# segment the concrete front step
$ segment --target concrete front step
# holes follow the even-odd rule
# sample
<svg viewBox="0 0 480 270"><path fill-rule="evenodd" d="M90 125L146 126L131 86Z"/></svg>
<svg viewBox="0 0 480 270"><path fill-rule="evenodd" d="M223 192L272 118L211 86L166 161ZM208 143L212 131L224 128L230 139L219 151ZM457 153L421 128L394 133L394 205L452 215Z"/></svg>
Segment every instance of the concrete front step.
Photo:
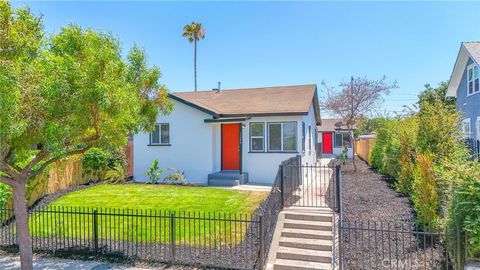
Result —
<svg viewBox="0 0 480 270"><path fill-rule="evenodd" d="M236 186L240 185L240 181L236 179L209 179L208 181L208 185L211 186L221 186L219 187L228 186Z"/></svg>
<svg viewBox="0 0 480 270"><path fill-rule="evenodd" d="M248 173L245 172L241 173L238 171L219 171L221 172L212 173L208 175L208 184L211 186L234 186L248 182Z"/></svg>
<svg viewBox="0 0 480 270"><path fill-rule="evenodd" d="M332 220L332 216L328 214L312 213L296 213L286 212L285 215L285 219L295 220L299 220L316 221L331 222Z"/></svg>
<svg viewBox="0 0 480 270"><path fill-rule="evenodd" d="M302 261L316 262L327 263L331 263L332 260L331 255L331 251L312 250L295 248L279 246L277 253L277 259L282 259Z"/></svg>
<svg viewBox="0 0 480 270"><path fill-rule="evenodd" d="M303 220L298 220L286 219L284 223L284 228L304 229L309 230L316 230L331 231L332 229L332 222L319 221Z"/></svg>
<svg viewBox="0 0 480 270"><path fill-rule="evenodd" d="M314 239L327 240L331 240L333 239L331 231L324 231L308 230L298 229L284 228L281 233L282 238L283 237L297 238Z"/></svg>
<svg viewBox="0 0 480 270"><path fill-rule="evenodd" d="M279 241L279 246L289 247L303 249L317 250L326 251L331 251L332 249L332 242L331 240L309 239L301 238L281 237Z"/></svg>
<svg viewBox="0 0 480 270"><path fill-rule="evenodd" d="M274 270L330 270L331 268L331 264L315 262L301 262L296 260L276 259L274 266Z"/></svg>

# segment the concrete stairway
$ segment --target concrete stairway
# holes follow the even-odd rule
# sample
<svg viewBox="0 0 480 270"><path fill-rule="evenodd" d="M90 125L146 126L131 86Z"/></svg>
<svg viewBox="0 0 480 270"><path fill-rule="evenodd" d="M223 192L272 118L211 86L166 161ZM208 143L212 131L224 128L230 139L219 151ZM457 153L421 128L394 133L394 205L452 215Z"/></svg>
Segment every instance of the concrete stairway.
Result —
<svg viewBox="0 0 480 270"><path fill-rule="evenodd" d="M279 232L276 231L276 243L272 243L272 247L276 249L273 259L269 267L267 264L267 269L280 270L297 270L318 269L323 270L332 269L332 252L333 236L332 227L333 215L330 210L324 210L295 207L282 211L282 219L279 219Z"/></svg>
<svg viewBox="0 0 480 270"><path fill-rule="evenodd" d="M239 171L220 171L218 172L209 174L208 177L208 185L211 186L236 186L248 182L248 173L242 172L244 173L240 173Z"/></svg>

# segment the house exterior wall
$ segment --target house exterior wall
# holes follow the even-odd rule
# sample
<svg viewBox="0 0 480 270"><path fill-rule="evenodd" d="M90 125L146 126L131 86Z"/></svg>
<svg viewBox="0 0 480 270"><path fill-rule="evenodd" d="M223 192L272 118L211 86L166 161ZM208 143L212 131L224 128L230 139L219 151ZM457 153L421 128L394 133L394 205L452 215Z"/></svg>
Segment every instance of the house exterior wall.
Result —
<svg viewBox="0 0 480 270"><path fill-rule="evenodd" d="M343 148L337 147L335 147L335 134L338 132L334 131L325 131L323 132L318 132L318 134L319 140L318 138L319 143L323 143L321 137L322 139L322 133L332 133L332 152L333 156L337 156L342 152ZM347 150L348 159L349 157L350 159L353 155L353 148L351 147L350 146ZM340 133L345 133L345 131L344 131Z"/></svg>
<svg viewBox="0 0 480 270"><path fill-rule="evenodd" d="M205 123L204 120L212 117L206 113L174 100L174 111L168 116L161 116L157 117L157 123L170 123L170 138L171 146L149 146L149 133L142 133L134 135L134 181L143 182L148 181L148 177L143 173L150 167L153 160L158 159L160 169L175 168L185 172L187 181L198 184L208 184L208 174L221 171L221 123ZM269 184L273 183L278 169L281 162L294 156L301 155L303 164L312 164L316 162L315 137L316 124L313 106L312 104L308 115L302 116L282 116L254 117L241 123L242 127L242 171L249 173L249 182ZM297 152L250 152L250 126L251 122L265 122L264 143L266 148L268 143L267 128L267 122L297 122ZM306 123L305 152L302 152L302 122ZM312 133L307 132L310 124ZM309 150L309 140L311 140L311 150ZM161 179L168 174L164 174Z"/></svg>
<svg viewBox="0 0 480 270"><path fill-rule="evenodd" d="M243 123L242 139L243 143L242 150L242 159L243 171L249 173L249 182L254 183L262 183L271 184L274 180L278 169L281 162L292 157L299 155L301 155L303 164L314 164L317 158L315 148L314 136L308 135L308 126L311 125L312 132L311 133L315 131L316 123L314 113L313 106L312 104L307 116L282 116L260 117L253 117ZM297 152L250 152L250 123L253 122L297 122ZM305 148L305 152L302 152L302 122L305 122L306 129ZM309 151L308 141L311 140L311 151ZM265 147L267 147L268 139L267 137L265 140ZM268 127L265 124L265 129ZM267 136L266 131L264 136Z"/></svg>
<svg viewBox="0 0 480 270"><path fill-rule="evenodd" d="M169 123L170 127L170 142L171 146L149 146L149 133L141 133L134 135L134 180L138 182L144 182L150 179L143 173L148 170L155 159L158 159L160 169L174 168L185 172L187 181L198 184L207 184L207 177L214 167L213 152L218 150L213 146L214 140L214 130L211 124L204 123L204 119L211 117L210 115L176 101L172 100L174 104L174 108L172 112L169 116L157 116L157 123ZM161 175L161 179L168 175L168 171Z"/></svg>
<svg viewBox="0 0 480 270"><path fill-rule="evenodd" d="M456 106L458 111L462 112L464 119L470 118L471 137L475 139L480 139L479 128L476 124L478 119L480 119L480 91L472 95L468 96L467 75L467 67L473 63L474 63L470 57L463 71L462 79L461 80L457 92Z"/></svg>

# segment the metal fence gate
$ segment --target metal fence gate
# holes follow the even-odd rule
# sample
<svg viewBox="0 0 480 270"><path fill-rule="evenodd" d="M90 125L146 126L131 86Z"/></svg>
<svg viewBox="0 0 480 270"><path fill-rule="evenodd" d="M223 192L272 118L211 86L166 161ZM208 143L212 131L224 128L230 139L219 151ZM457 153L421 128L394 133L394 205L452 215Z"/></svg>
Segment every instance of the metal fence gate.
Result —
<svg viewBox="0 0 480 270"><path fill-rule="evenodd" d="M336 210L337 200L337 189L336 176L338 173L335 167L324 165L304 165L297 163L291 163L289 164L282 164L280 169L281 173L281 185L282 194L284 194L284 205L287 206L314 207L329 207Z"/></svg>

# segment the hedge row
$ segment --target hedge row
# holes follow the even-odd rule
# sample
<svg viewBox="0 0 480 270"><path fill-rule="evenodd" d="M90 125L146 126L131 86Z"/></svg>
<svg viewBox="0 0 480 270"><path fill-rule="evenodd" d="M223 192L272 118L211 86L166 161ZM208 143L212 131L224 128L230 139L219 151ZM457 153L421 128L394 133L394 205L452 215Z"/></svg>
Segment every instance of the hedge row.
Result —
<svg viewBox="0 0 480 270"><path fill-rule="evenodd" d="M369 163L382 173L396 178L395 188L405 195L410 197L417 215L418 224L425 226L431 226L439 230L449 227L451 232L457 219L463 229L469 236L469 249L473 254L480 255L480 166L477 162L469 161L467 148L460 139L462 135L459 130L460 116L451 105L439 102L421 102L419 112L387 121L377 132L376 140L369 157Z"/></svg>

